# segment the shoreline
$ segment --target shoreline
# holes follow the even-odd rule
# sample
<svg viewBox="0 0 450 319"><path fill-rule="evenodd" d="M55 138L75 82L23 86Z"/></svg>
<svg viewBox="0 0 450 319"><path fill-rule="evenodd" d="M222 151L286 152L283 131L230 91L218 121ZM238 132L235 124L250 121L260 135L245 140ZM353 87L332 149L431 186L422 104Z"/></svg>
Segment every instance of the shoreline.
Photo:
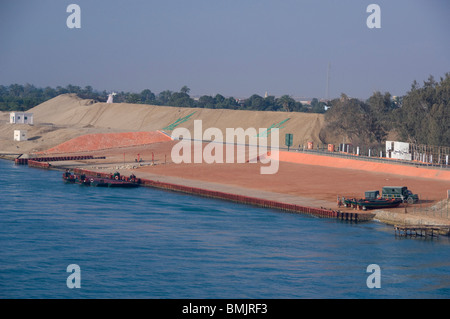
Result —
<svg viewBox="0 0 450 319"><path fill-rule="evenodd" d="M201 120L203 128L216 128L224 132L228 128L268 128L283 123L283 131L294 135L293 145L303 145L307 142L322 143L319 134L324 124L323 116L298 113L247 111L243 117L240 111L165 107L124 103L92 103L69 94L63 94L30 109L34 115L35 125L7 124L0 126L0 157L13 160L21 154L21 158L34 157L65 157L63 161L46 163L44 159L37 159L29 165L44 168L77 168L110 173L120 169L126 177L133 174L141 178L229 194L233 193L244 196L312 208L324 207L332 211L338 210L354 212L351 208L338 208L337 198L363 198L365 191L381 190L384 186L407 186L414 194L419 194L420 203L412 205L402 204L398 207L376 212L375 219L385 223L450 224L448 193L450 183L450 169L435 170L419 165L403 165L396 162L364 160L356 156L349 157L334 153L330 156L313 152L286 152L280 148L280 158L270 158L276 153L264 155L264 161L257 159L257 163L250 163L250 149L241 150L249 161L243 163L237 160L237 149L233 152L234 162L224 164L218 149L212 149L208 138L202 146L193 144L191 151L194 155L194 161L186 165L183 147L183 161L178 164L172 162L172 150L181 151L177 141L159 131L167 127L174 128L183 122L183 129L195 134L195 120ZM195 161L195 151L205 152L219 159L211 164ZM15 129L27 130L28 141L14 141L12 137ZM0 121L8 124L9 114L0 111ZM264 175L260 173L267 168L275 170L275 174ZM343 140L337 136L327 142L335 144ZM281 133L278 144L285 142ZM188 116L190 121L180 121Z"/></svg>
<svg viewBox="0 0 450 319"><path fill-rule="evenodd" d="M247 204L297 213L314 215L317 217L336 218L338 211L345 212L345 219L341 215L340 219L363 222L371 220L388 225L411 225L450 226L450 220L444 220L428 216L420 216L411 214L401 213L397 210L372 210L365 212L347 208L337 208L336 202L334 209L330 207L331 202L323 201L319 199L313 200L309 198L294 195L270 192L227 185L223 183L214 183L171 176L167 176L144 172L139 168L146 167L151 167L153 163L138 163L128 162L128 168L116 163L105 165L100 169L101 163L89 161L82 163L73 160L72 162L57 162L45 169L64 171L67 169L72 170L87 170L97 174L108 174L117 171L126 176L133 174L146 181L144 186L169 190L191 194L193 196L199 195L205 197L209 197L238 202L242 204ZM1 154L0 159L14 161L16 156ZM359 218L355 218L356 214L367 214ZM446 231L440 234L448 236L450 232ZM230 198L229 194L242 198ZM195 189L194 191L186 191L186 188ZM90 167L97 167L94 169L86 169ZM304 205L305 202L313 205Z"/></svg>

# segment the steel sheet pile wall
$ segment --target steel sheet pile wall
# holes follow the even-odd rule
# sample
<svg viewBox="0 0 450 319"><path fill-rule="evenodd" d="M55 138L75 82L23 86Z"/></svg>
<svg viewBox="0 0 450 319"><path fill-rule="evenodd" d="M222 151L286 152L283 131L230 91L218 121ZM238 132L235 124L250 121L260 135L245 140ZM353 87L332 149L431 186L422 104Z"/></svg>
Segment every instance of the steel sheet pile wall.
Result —
<svg viewBox="0 0 450 319"><path fill-rule="evenodd" d="M16 158L15 160L15 164L23 165L27 165L28 163L28 159L22 158Z"/></svg>
<svg viewBox="0 0 450 319"><path fill-rule="evenodd" d="M42 162L57 161L66 161L77 160L94 159L94 156L90 155L86 155L88 156L70 156L50 157L44 157L32 158L31 160ZM106 158L104 157L97 157L97 159L100 158Z"/></svg>
<svg viewBox="0 0 450 319"><path fill-rule="evenodd" d="M28 166L32 167L41 168L50 168L51 165L47 162L41 162L32 160L28 160Z"/></svg>
<svg viewBox="0 0 450 319"><path fill-rule="evenodd" d="M27 165L29 161L41 162L62 161L82 160L91 159L104 159L107 157L95 157L91 155L86 155L88 156L69 156L51 157L47 157L27 158L16 158L14 163L18 164Z"/></svg>

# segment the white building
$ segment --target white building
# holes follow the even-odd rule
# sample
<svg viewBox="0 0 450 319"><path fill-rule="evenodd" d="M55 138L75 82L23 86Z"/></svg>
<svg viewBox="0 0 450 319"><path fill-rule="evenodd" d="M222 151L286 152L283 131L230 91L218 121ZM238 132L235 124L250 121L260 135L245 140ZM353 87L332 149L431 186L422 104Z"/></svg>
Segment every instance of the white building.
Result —
<svg viewBox="0 0 450 319"><path fill-rule="evenodd" d="M11 112L10 115L10 123L13 124L33 124L33 113L17 112Z"/></svg>
<svg viewBox="0 0 450 319"><path fill-rule="evenodd" d="M409 143L394 141L386 141L386 157L396 159L408 160L412 160L412 156Z"/></svg>
<svg viewBox="0 0 450 319"><path fill-rule="evenodd" d="M14 130L14 141L26 141L27 139L27 131L21 130Z"/></svg>

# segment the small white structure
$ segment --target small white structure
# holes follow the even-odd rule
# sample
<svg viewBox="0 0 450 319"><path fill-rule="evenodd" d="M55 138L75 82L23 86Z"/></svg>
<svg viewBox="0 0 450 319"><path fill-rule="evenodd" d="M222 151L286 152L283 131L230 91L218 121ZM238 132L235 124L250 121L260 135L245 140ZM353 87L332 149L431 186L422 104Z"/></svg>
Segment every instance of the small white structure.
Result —
<svg viewBox="0 0 450 319"><path fill-rule="evenodd" d="M108 98L106 103L113 103L113 96L114 96L118 93L113 92L112 93L108 95Z"/></svg>
<svg viewBox="0 0 450 319"><path fill-rule="evenodd" d="M13 124L33 124L33 113L17 112L11 112L10 115L10 123Z"/></svg>
<svg viewBox="0 0 450 319"><path fill-rule="evenodd" d="M408 160L412 160L412 154L410 149L410 145L409 143L394 141L386 141L386 157L396 159Z"/></svg>
<svg viewBox="0 0 450 319"><path fill-rule="evenodd" d="M14 141L26 141L27 139L27 131L21 130L14 130Z"/></svg>

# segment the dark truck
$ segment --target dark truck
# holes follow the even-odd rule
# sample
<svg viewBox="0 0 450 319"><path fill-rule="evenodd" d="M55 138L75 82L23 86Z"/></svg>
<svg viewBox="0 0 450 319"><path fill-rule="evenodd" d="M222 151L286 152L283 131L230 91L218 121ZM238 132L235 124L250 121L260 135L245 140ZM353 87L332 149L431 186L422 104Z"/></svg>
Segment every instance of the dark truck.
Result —
<svg viewBox="0 0 450 319"><path fill-rule="evenodd" d="M366 191L365 194L365 199L371 200L375 200L379 198L379 191L377 190L375 191Z"/></svg>
<svg viewBox="0 0 450 319"><path fill-rule="evenodd" d="M399 186L386 186L382 188L382 198L398 198L403 200L403 202L407 202L409 204L417 203L419 199L419 198L417 194L413 194L406 186L401 187Z"/></svg>

